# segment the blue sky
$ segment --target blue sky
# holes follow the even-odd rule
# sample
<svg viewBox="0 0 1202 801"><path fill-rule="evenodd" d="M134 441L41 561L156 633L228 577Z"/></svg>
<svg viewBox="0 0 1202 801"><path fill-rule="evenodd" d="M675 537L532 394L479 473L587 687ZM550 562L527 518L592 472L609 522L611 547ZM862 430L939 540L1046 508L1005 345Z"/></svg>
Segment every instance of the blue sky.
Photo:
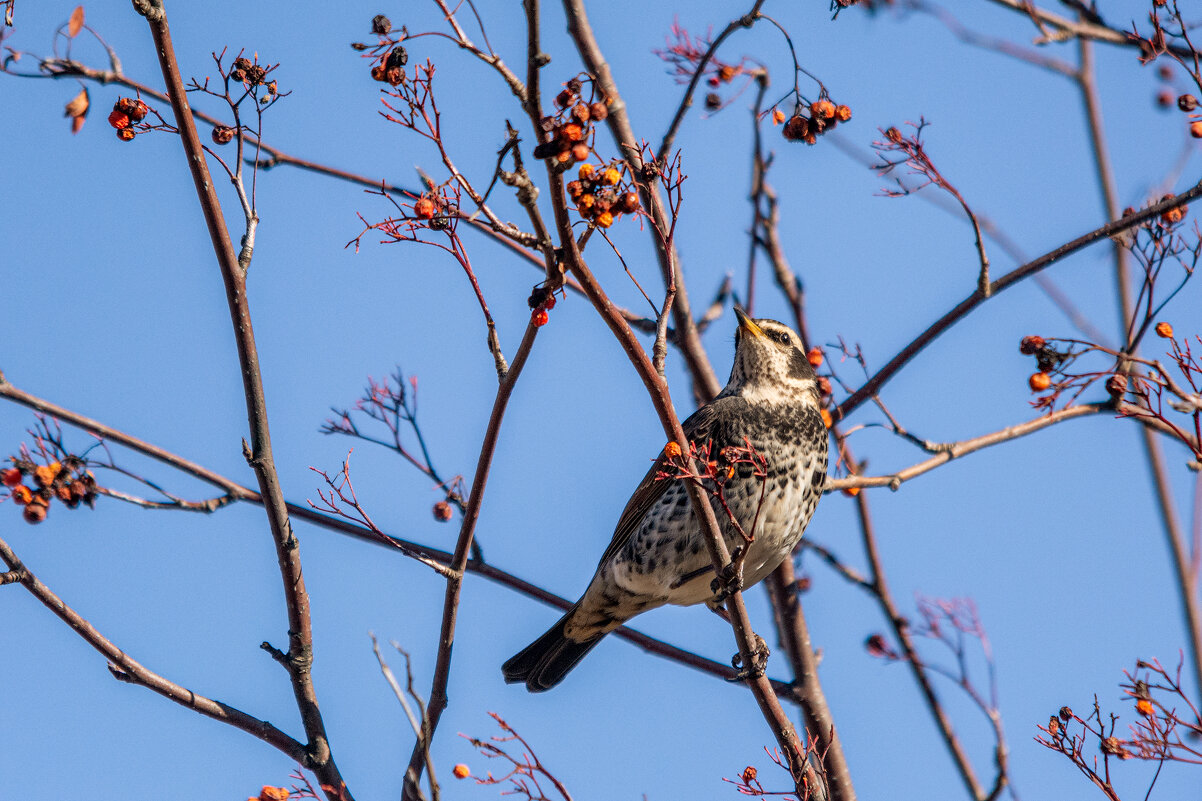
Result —
<svg viewBox="0 0 1202 801"><path fill-rule="evenodd" d="M246 416L223 290L177 139L160 132L123 145L103 121L118 89L90 85L93 111L81 134L71 136L61 108L79 89L72 81L0 79L8 124L4 135L0 368L14 384L253 485L240 451ZM915 595L974 598L992 641L1016 787L1024 798L1096 796L1066 761L1032 743L1036 725L1065 703L1082 710L1093 700L1132 718L1116 684L1139 657L1175 664L1184 639L1167 553L1133 424L1095 416L956 461L893 492L870 490L884 560L897 602L913 614ZM314 467L335 471L353 443L317 432L330 407L352 404L367 379L399 368L420 378L419 418L439 470L470 478L496 385L479 310L458 266L435 250L404 245L343 247L386 204L351 185L283 167L259 176L261 226L249 284L278 466L288 499L316 498ZM455 733L491 736L493 710L513 724L578 798L734 798L721 780L755 764L768 786L783 785L761 750L772 739L746 690L678 667L616 640L604 642L555 692L534 696L502 683L499 665L555 620L553 610L472 576L464 589L450 699L433 752L449 798L495 798L498 791L449 779L452 764L494 769ZM1078 96L1069 80L960 43L931 18L845 12L833 23L821 2L767 7L792 34L801 60L855 116L839 134L863 150L884 127L926 117L928 153L971 204L1034 256L1105 222ZM300 734L286 676L257 646L286 644L286 623L270 538L260 509L236 506L208 516L143 510L102 498L95 511L54 509L41 527L28 527L11 504L0 505L1 535L47 584L132 656L175 681ZM14 799L245 798L264 784L289 784L290 761L264 744L111 678L101 658L17 586L0 587L0 679L7 722L0 732L0 776ZM624 502L664 439L653 409L622 352L586 301L569 295L540 335L505 422L477 534L492 563L568 597L584 589ZM811 329L823 343L856 342L877 367L971 290L977 277L971 228L923 200L879 197L882 181L831 144L789 145L769 130L785 248L806 286ZM378 88L347 44L368 39L369 18L382 11L413 32L440 28L434 6L346 3L248 7L231 2L167 7L184 75L214 75L210 51L257 52L290 95L268 114L264 139L295 155L413 186L418 166L442 178L433 148L378 116ZM407 647L422 691L430 686L443 580L404 557L298 523L316 635L315 681L341 770L359 799L396 797L412 736L372 657L368 631ZM867 596L806 557L813 588L803 599L829 699L861 798L961 798L962 790L905 668L871 658L862 643L885 625ZM1069 321L1029 282L992 300L931 346L883 390L892 413L920 437L951 442L1032 418L1022 335L1075 336ZM748 92L716 116L693 109L678 140L688 180L677 239L695 306L707 300L728 272L745 275L750 154ZM739 3L647 4L614 0L590 11L639 135L658 141L681 91L655 56L675 16L696 34L744 12ZM1107 135L1122 205L1140 205L1170 172L1184 146L1184 115L1155 108L1160 79L1129 50L1096 48ZM464 173L487 181L508 119L520 127L525 117L496 76L445 41L425 37L410 44L411 60L433 59L448 146ZM351 460L356 489L377 522L396 535L451 549L457 527L433 520L431 482L384 450L358 442ZM526 298L540 273L479 236L465 240L507 354L512 357L528 317ZM1047 273L1107 334L1116 330L1109 251L1101 244L1058 263ZM95 4L86 19L118 51L127 74L157 87L161 81L146 25L124 4ZM702 609L662 609L637 620L636 628L721 661L734 651L728 626ZM806 535L863 567L852 502L837 494L824 499ZM18 2L12 47L42 54L74 4ZM731 38L726 55L750 54L771 67L776 93L786 92L790 63L780 35L765 25ZM938 685L979 774L990 776L988 727L952 685ZM908 466L923 454L878 428L852 440L873 473ZM525 51L517 4L479 4L493 46L515 65ZM547 87L579 72L557 4L546 4ZM956 9L972 27L1026 43L1035 34L1022 18L987 2ZM661 291L648 236L626 221L614 238L643 285ZM643 308L618 260L593 244L591 268L619 304ZM130 453L119 460L187 497L205 497L206 487ZM1183 448L1165 445L1180 519L1189 520L1193 487ZM730 369L734 320L727 312L703 338L720 377ZM34 419L25 408L0 404L0 453L14 452ZM1199 286L1190 284L1164 312L1180 333L1198 331ZM1197 778L1169 765L1153 797L1196 796ZM1125 763L1119 775L1124 797L1142 797L1152 769ZM669 353L668 374L680 413L692 410L682 362ZM1146 16L1146 3L1109 3L1102 10L1117 25ZM786 319L786 304L761 281L756 313ZM773 643L762 589L746 593L755 626ZM232 230L240 225L235 195L219 181ZM1191 155L1176 190L1189 186L1200 162ZM104 53L84 44L76 55L99 67ZM499 200L502 218L525 221L515 203ZM783 678L788 667L775 655L768 670ZM996 272L1014 266L993 247ZM1073 62L1074 45L1049 50ZM880 420L867 406L852 422Z"/></svg>

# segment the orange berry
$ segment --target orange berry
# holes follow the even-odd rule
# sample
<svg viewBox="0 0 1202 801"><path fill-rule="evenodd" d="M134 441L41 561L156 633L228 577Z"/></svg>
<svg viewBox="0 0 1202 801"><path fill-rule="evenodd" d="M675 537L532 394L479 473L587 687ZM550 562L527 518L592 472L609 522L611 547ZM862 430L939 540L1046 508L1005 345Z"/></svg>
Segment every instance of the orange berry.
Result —
<svg viewBox="0 0 1202 801"><path fill-rule="evenodd" d="M822 350L818 347L814 347L809 350L806 355L808 361L815 369L823 363L824 357Z"/></svg>
<svg viewBox="0 0 1202 801"><path fill-rule="evenodd" d="M537 327L541 327L549 321L549 316L545 309L540 308L533 311L531 317L531 323Z"/></svg>
<svg viewBox="0 0 1202 801"><path fill-rule="evenodd" d="M826 428L831 428L833 424L833 419L831 413L826 409L821 409L820 411L821 417Z"/></svg>
<svg viewBox="0 0 1202 801"><path fill-rule="evenodd" d="M583 194L583 189L582 184L578 181L571 181L566 186L567 194L574 200L579 199Z"/></svg>
<svg viewBox="0 0 1202 801"><path fill-rule="evenodd" d="M593 174L595 170L594 165L590 164L582 164L579 169L578 173L579 179L584 180L590 178Z"/></svg>
<svg viewBox="0 0 1202 801"><path fill-rule="evenodd" d="M34 474L35 483L40 487L45 487L52 484L59 471L60 465L56 462L50 465L40 465L35 467Z"/></svg>
<svg viewBox="0 0 1202 801"><path fill-rule="evenodd" d="M4 486L11 488L15 487L21 483L22 479L22 474L18 468L14 467L0 471L0 479Z"/></svg>
<svg viewBox="0 0 1202 801"><path fill-rule="evenodd" d="M779 109L774 109L771 116L773 125L777 125L785 121L786 115Z"/></svg>
<svg viewBox="0 0 1202 801"><path fill-rule="evenodd" d="M566 164L572 160L572 156L570 150L566 150L561 152L556 155L556 161L561 164Z"/></svg>
<svg viewBox="0 0 1202 801"><path fill-rule="evenodd" d="M213 142L218 145L225 145L231 142L236 135L237 129L229 126L218 125L214 127L211 133L211 137Z"/></svg>
<svg viewBox="0 0 1202 801"><path fill-rule="evenodd" d="M572 115L579 123L586 123L590 118L590 110L589 106L583 103L579 103L572 108Z"/></svg>
<svg viewBox="0 0 1202 801"><path fill-rule="evenodd" d="M585 194L578 200L578 206L582 212L586 212L594 206L596 200L595 196L591 194Z"/></svg>
<svg viewBox="0 0 1202 801"><path fill-rule="evenodd" d="M128 115L118 110L113 110L108 117L108 121L111 126L116 129L122 129L128 127L130 124L130 119Z"/></svg>
<svg viewBox="0 0 1202 801"><path fill-rule="evenodd" d="M611 226L614 220L613 213L606 211L597 215L594 221L597 226L601 228L607 228Z"/></svg>
<svg viewBox="0 0 1202 801"><path fill-rule="evenodd" d="M884 132L886 138L890 141L896 144L900 144L903 139L901 132L895 127L890 127Z"/></svg>
<svg viewBox="0 0 1202 801"><path fill-rule="evenodd" d="M575 97L575 94L564 88L555 98L555 104L561 108L565 108L571 104Z"/></svg>
<svg viewBox="0 0 1202 801"><path fill-rule="evenodd" d="M621 180L621 173L617 168L611 166L604 171L601 177L601 182L605 185L616 185Z"/></svg>
<svg viewBox="0 0 1202 801"><path fill-rule="evenodd" d="M608 109L606 104L602 102L594 102L589 106L590 118L595 121L602 121L606 119L608 115Z"/></svg>
<svg viewBox="0 0 1202 801"><path fill-rule="evenodd" d="M259 801L287 801L290 795L288 790L281 787L263 786L259 796Z"/></svg>
<svg viewBox="0 0 1202 801"><path fill-rule="evenodd" d="M577 161L583 161L588 158L590 151L588 145L581 142L574 145L571 149L572 158Z"/></svg>
<svg viewBox="0 0 1202 801"><path fill-rule="evenodd" d="M467 778L470 774L470 770L466 764L460 763L455 765L452 772L455 777L459 779Z"/></svg>
<svg viewBox="0 0 1202 801"><path fill-rule="evenodd" d="M829 120L835 117L836 113L836 107L834 103L829 100L820 100L811 104L811 111L813 115Z"/></svg>
<svg viewBox="0 0 1202 801"><path fill-rule="evenodd" d="M117 129L117 136L119 140L127 142L132 140L136 135L136 131L131 127Z"/></svg>
<svg viewBox="0 0 1202 801"><path fill-rule="evenodd" d="M18 485L12 489L11 496L16 504L24 506L32 500L32 493L30 489L23 485Z"/></svg>
<svg viewBox="0 0 1202 801"><path fill-rule="evenodd" d="M1042 372L1037 372L1029 377L1028 381L1030 388L1033 392L1041 392L1047 390L1051 385L1051 380L1049 376Z"/></svg>
<svg viewBox="0 0 1202 801"><path fill-rule="evenodd" d="M372 68L370 72L372 78L377 81L382 82L385 80L385 69L382 64L378 64Z"/></svg>
<svg viewBox="0 0 1202 801"><path fill-rule="evenodd" d="M1190 135L1194 138L1202 138L1202 120L1196 120L1190 124L1189 129Z"/></svg>
<svg viewBox="0 0 1202 801"><path fill-rule="evenodd" d="M48 510L47 505L36 503L30 503L24 507L23 516L26 521L31 524L36 524L42 522L46 517Z"/></svg>
<svg viewBox="0 0 1202 801"><path fill-rule="evenodd" d="M433 507L433 514L436 520L443 522L449 521L453 515L453 511L451 506L446 500L440 500Z"/></svg>
<svg viewBox="0 0 1202 801"><path fill-rule="evenodd" d="M860 494L861 488L859 487L850 487L843 490L842 492L845 496L850 497L855 497Z"/></svg>
<svg viewBox="0 0 1202 801"><path fill-rule="evenodd" d="M677 442L673 441L669 441L664 448L664 453L667 458L671 459L679 457L683 451Z"/></svg>
<svg viewBox="0 0 1202 801"><path fill-rule="evenodd" d="M1136 708L1139 714L1145 717L1153 717L1155 713L1155 709L1152 703L1147 699L1139 699L1136 704Z"/></svg>
<svg viewBox="0 0 1202 801"><path fill-rule="evenodd" d="M434 217L436 211L436 207L434 202L431 198L423 196L415 202L413 208L415 216L421 219L430 219Z"/></svg>
<svg viewBox="0 0 1202 801"><path fill-rule="evenodd" d="M582 126L576 123L568 123L560 128L559 134L562 139L569 142L577 142L584 138L584 130Z"/></svg>
<svg viewBox="0 0 1202 801"><path fill-rule="evenodd" d="M1155 331L1157 335L1163 338L1172 338L1174 333L1171 324L1163 321L1156 324Z"/></svg>
<svg viewBox="0 0 1202 801"><path fill-rule="evenodd" d="M745 784L755 780L758 772L756 768L752 766L747 766L741 774L742 779Z"/></svg>
<svg viewBox="0 0 1202 801"><path fill-rule="evenodd" d="M724 65L719 68L717 76L721 83L728 83L739 73L739 69L737 67L730 65Z"/></svg>
<svg viewBox="0 0 1202 801"><path fill-rule="evenodd" d="M1167 210L1161 214L1161 221L1167 225L1171 225L1179 223L1186 217L1186 207L1178 206Z"/></svg>
<svg viewBox="0 0 1202 801"><path fill-rule="evenodd" d="M852 115L851 109L846 105L837 105L835 116L840 122L845 122L850 120Z"/></svg>
<svg viewBox="0 0 1202 801"><path fill-rule="evenodd" d="M795 115L786 123L781 133L785 139L791 141L798 141L804 139L809 133L809 118L799 115Z"/></svg>

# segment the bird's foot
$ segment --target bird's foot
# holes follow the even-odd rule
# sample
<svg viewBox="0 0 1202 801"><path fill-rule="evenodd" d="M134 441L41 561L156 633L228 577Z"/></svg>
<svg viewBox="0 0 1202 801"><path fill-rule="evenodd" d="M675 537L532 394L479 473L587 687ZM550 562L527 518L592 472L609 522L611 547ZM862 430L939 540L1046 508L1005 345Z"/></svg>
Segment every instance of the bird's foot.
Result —
<svg viewBox="0 0 1202 801"><path fill-rule="evenodd" d="M731 677L727 681L740 682L756 679L764 675L766 671L767 660L770 654L770 650L762 638L756 633L754 648L750 655L751 659L749 665L744 666L741 653L734 654L731 664L739 671Z"/></svg>
<svg viewBox="0 0 1202 801"><path fill-rule="evenodd" d="M714 593L714 598L712 602L715 605L721 604L724 600L730 597L743 588L743 576L741 552L741 548L735 550L730 563L725 566L711 583L711 589Z"/></svg>

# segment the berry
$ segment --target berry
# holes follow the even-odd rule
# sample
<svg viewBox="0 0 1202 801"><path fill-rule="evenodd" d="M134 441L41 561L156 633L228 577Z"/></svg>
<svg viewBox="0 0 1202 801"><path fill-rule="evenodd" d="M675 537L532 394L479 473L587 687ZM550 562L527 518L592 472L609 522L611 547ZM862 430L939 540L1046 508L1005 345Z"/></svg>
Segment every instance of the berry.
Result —
<svg viewBox="0 0 1202 801"><path fill-rule="evenodd" d="M584 128L579 123L568 123L559 128L559 137L568 142L577 142L584 138Z"/></svg>
<svg viewBox="0 0 1202 801"><path fill-rule="evenodd" d="M46 487L52 485L60 469L60 464L56 462L49 465L40 465L35 467L34 472L34 481L40 487Z"/></svg>
<svg viewBox="0 0 1202 801"><path fill-rule="evenodd" d="M605 103L599 102L594 102L589 107L590 119L594 121L602 121L606 119L608 115L608 109Z"/></svg>
<svg viewBox="0 0 1202 801"><path fill-rule="evenodd" d="M556 161L561 164L566 164L573 160L572 155L570 150L565 150L557 154Z"/></svg>
<svg viewBox="0 0 1202 801"><path fill-rule="evenodd" d="M126 128L122 128L117 131L117 135L120 140L127 142L132 140L136 136L136 132L131 126Z"/></svg>
<svg viewBox="0 0 1202 801"><path fill-rule="evenodd" d="M601 228L607 228L611 226L614 220L612 212L605 211L598 214L594 221L597 226Z"/></svg>
<svg viewBox="0 0 1202 801"><path fill-rule="evenodd" d="M895 127L890 126L884 133L887 139L896 144L900 144L903 139L901 132Z"/></svg>
<svg viewBox="0 0 1202 801"><path fill-rule="evenodd" d="M719 68L717 76L721 83L729 83L737 75L739 71L737 67L730 65L724 65Z"/></svg>
<svg viewBox="0 0 1202 801"><path fill-rule="evenodd" d="M542 308L548 311L553 309L556 305L556 300L553 294L546 297L542 304Z"/></svg>
<svg viewBox="0 0 1202 801"><path fill-rule="evenodd" d="M33 503L31 502L23 508L23 516L26 521L31 524L37 524L45 520L49 508L43 503Z"/></svg>
<svg viewBox="0 0 1202 801"><path fill-rule="evenodd" d="M608 186L616 185L621 180L621 173L617 168L611 166L604 171L601 177L601 183Z"/></svg>
<svg viewBox="0 0 1202 801"><path fill-rule="evenodd" d="M811 104L811 112L814 117L819 117L829 120L834 118L836 114L836 107L834 103L829 100L820 100Z"/></svg>
<svg viewBox="0 0 1202 801"><path fill-rule="evenodd" d="M394 68L402 68L407 64L408 56L406 49L402 46L398 45L391 50L386 57L384 64L386 70Z"/></svg>
<svg viewBox="0 0 1202 801"><path fill-rule="evenodd" d="M381 65L378 64L371 69L371 77L375 80L381 82L385 81L385 68Z"/></svg>
<svg viewBox="0 0 1202 801"><path fill-rule="evenodd" d="M1058 714L1061 720L1066 722L1073 717L1073 713L1071 707L1064 706L1060 709Z"/></svg>
<svg viewBox="0 0 1202 801"><path fill-rule="evenodd" d="M1155 329L1154 329L1157 335L1163 338L1172 338L1174 333L1171 324L1163 321L1156 324Z"/></svg>
<svg viewBox="0 0 1202 801"><path fill-rule="evenodd" d="M1033 336L1024 336L1020 342L1020 352L1025 355L1032 355L1043 349L1046 343L1043 337L1033 335Z"/></svg>
<svg viewBox="0 0 1202 801"><path fill-rule="evenodd" d="M618 205L619 210L624 213L632 213L639 208L639 198L636 192L630 191L622 195Z"/></svg>
<svg viewBox="0 0 1202 801"><path fill-rule="evenodd" d="M819 392L822 397L828 397L832 395L832 387L829 379L825 376L818 376L817 381Z"/></svg>
<svg viewBox="0 0 1202 801"><path fill-rule="evenodd" d="M829 430L833 425L833 419L831 413L826 409L821 409L820 412L824 425Z"/></svg>
<svg viewBox="0 0 1202 801"><path fill-rule="evenodd" d="M577 204L581 211L584 212L591 210L595 203L596 199L594 195L589 194L585 194L579 199Z"/></svg>
<svg viewBox="0 0 1202 801"><path fill-rule="evenodd" d="M855 497L859 495L861 491L861 487L850 487L843 490L842 492L845 496L850 497Z"/></svg>
<svg viewBox="0 0 1202 801"><path fill-rule="evenodd" d="M1038 372L1031 375L1028 380L1030 388L1033 392L1041 392L1047 390L1051 385L1051 379L1046 373Z"/></svg>
<svg viewBox="0 0 1202 801"><path fill-rule="evenodd" d="M572 116L579 122L583 124L589 121L590 117L590 108L587 104L579 103L572 107Z"/></svg>
<svg viewBox="0 0 1202 801"><path fill-rule="evenodd" d="M149 108L142 100L135 98L119 98L113 109L122 113L128 116L133 123L141 122L149 112Z"/></svg>
<svg viewBox="0 0 1202 801"><path fill-rule="evenodd" d="M707 109L714 110L718 109L722 106L721 96L715 92L706 93L705 100L705 105Z"/></svg>
<svg viewBox="0 0 1202 801"><path fill-rule="evenodd" d="M566 108L571 104L575 97L574 93L573 93L564 88L555 98L555 104L560 108Z"/></svg>
<svg viewBox="0 0 1202 801"><path fill-rule="evenodd" d="M595 169L593 165L589 164L582 164L579 169L578 174L580 179L583 180L589 179L593 174Z"/></svg>
<svg viewBox="0 0 1202 801"><path fill-rule="evenodd" d="M1177 98L1177 107L1183 112L1190 112L1196 109L1199 104L1197 98L1191 94L1183 94Z"/></svg>
<svg viewBox="0 0 1202 801"><path fill-rule="evenodd" d="M682 452L680 445L674 441L670 441L665 445L664 452L665 456L669 459L673 459L679 457Z"/></svg>
<svg viewBox="0 0 1202 801"><path fill-rule="evenodd" d="M440 500L433 507L433 514L436 520L443 522L449 521L453 515L453 511L451 506L446 500Z"/></svg>
<svg viewBox="0 0 1202 801"><path fill-rule="evenodd" d="M583 187L580 181L571 181L566 186L567 194L574 200L575 200L581 197L583 193Z"/></svg>
<svg viewBox="0 0 1202 801"><path fill-rule="evenodd" d="M531 317L531 323L537 327L541 327L547 323L549 319L549 315L545 309L540 308L533 311Z"/></svg>
<svg viewBox="0 0 1202 801"><path fill-rule="evenodd" d="M1187 209L1181 205L1167 210L1161 214L1161 219L1164 224L1169 225L1180 223L1186 216Z"/></svg>
<svg viewBox="0 0 1202 801"><path fill-rule="evenodd" d="M421 219L430 219L434 217L436 209L435 203L431 198L423 196L415 202L413 208L415 216Z"/></svg>
<svg viewBox="0 0 1202 801"><path fill-rule="evenodd" d="M470 770L466 764L460 763L455 765L452 772L457 779L463 779L470 776Z"/></svg>
<svg viewBox="0 0 1202 801"><path fill-rule="evenodd" d="M799 141L805 138L809 132L809 118L799 115L794 115L785 125L781 133L785 139L791 141Z"/></svg>
<svg viewBox="0 0 1202 801"><path fill-rule="evenodd" d="M571 155L574 160L579 161L583 161L588 158L590 151L589 146L581 142L574 145L571 149Z"/></svg>
<svg viewBox="0 0 1202 801"><path fill-rule="evenodd" d="M1109 377L1105 385L1107 391L1113 398L1120 398L1125 394L1128 384L1128 380L1126 376L1121 374L1114 374Z"/></svg>
<svg viewBox="0 0 1202 801"><path fill-rule="evenodd" d="M756 779L758 773L756 768L752 766L747 766L741 774L742 781L746 784Z"/></svg>
<svg viewBox="0 0 1202 801"><path fill-rule="evenodd" d="M11 495L15 503L22 506L28 504L32 499L32 493L30 489L23 485L19 485L13 488Z"/></svg>
<svg viewBox="0 0 1202 801"><path fill-rule="evenodd" d="M779 109L774 109L771 116L773 125L779 124L785 121L786 117L784 113Z"/></svg>
<svg viewBox="0 0 1202 801"><path fill-rule="evenodd" d="M6 487L13 488L20 484L22 480L22 475L20 469L13 467L0 471L0 481Z"/></svg>
<svg viewBox="0 0 1202 801"><path fill-rule="evenodd" d="M1194 138L1202 138L1202 120L1196 120L1190 124L1189 129L1190 135Z"/></svg>
<svg viewBox="0 0 1202 801"><path fill-rule="evenodd" d="M850 121L852 114L851 109L846 105L838 105L836 108L835 118L842 122Z"/></svg>
<svg viewBox="0 0 1202 801"><path fill-rule="evenodd" d="M806 355L808 361L812 367L816 368L822 365L824 358L822 350L818 347L814 347L809 350Z"/></svg>
<svg viewBox="0 0 1202 801"><path fill-rule="evenodd" d="M1163 89L1156 95L1156 105L1162 108L1168 108L1173 105L1174 101L1173 93L1167 89Z"/></svg>
<svg viewBox="0 0 1202 801"><path fill-rule="evenodd" d="M232 141L236 133L236 129L232 127L219 125L214 127L211 134L212 141L218 145L225 145Z"/></svg>
<svg viewBox="0 0 1202 801"><path fill-rule="evenodd" d="M130 124L130 120L128 115L115 109L108 115L108 121L111 126L116 129L120 129L127 128Z"/></svg>
<svg viewBox="0 0 1202 801"><path fill-rule="evenodd" d="M1152 703L1147 699L1140 698L1136 704L1136 708L1139 714L1145 717L1153 717L1155 713L1155 709Z"/></svg>
<svg viewBox="0 0 1202 801"><path fill-rule="evenodd" d="M373 17L371 23L371 30L373 34L381 35L385 35L390 32L392 27L391 22L387 16L380 14Z"/></svg>

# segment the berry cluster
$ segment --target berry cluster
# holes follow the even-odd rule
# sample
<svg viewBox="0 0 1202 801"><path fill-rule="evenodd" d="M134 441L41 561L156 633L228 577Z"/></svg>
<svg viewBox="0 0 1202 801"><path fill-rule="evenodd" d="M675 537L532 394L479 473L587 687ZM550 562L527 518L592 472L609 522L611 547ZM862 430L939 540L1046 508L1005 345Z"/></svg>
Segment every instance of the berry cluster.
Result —
<svg viewBox="0 0 1202 801"><path fill-rule="evenodd" d="M592 132L591 123L604 121L608 116L608 109L605 103L600 101L584 102L581 96L583 84L579 78L572 78L555 98L555 104L558 110L554 116L545 117L540 124L547 139L534 148L533 155L539 159L553 159L565 169L575 163L584 161L589 157L591 149L587 142Z"/></svg>
<svg viewBox="0 0 1202 801"><path fill-rule="evenodd" d="M267 77L274 67L264 67L244 57L240 56L234 60L229 76L231 80L243 83L247 90L251 90L257 87L265 87L266 93L261 96L255 94L261 104L269 104L278 94L278 84L274 79L268 82Z"/></svg>
<svg viewBox="0 0 1202 801"><path fill-rule="evenodd" d="M112 111L108 117L109 124L116 129L118 138L122 141L130 141L138 134L134 126L145 118L150 110L144 102L136 98L121 97L117 100Z"/></svg>
<svg viewBox="0 0 1202 801"><path fill-rule="evenodd" d="M619 162L599 167L587 163L580 166L577 179L568 183L566 189L569 197L575 204L581 216L600 228L609 228L617 217L624 213L633 213L639 209L640 199L631 182L623 183L623 170Z"/></svg>
<svg viewBox="0 0 1202 801"><path fill-rule="evenodd" d="M454 210L446 199L439 195L430 193L421 195L412 205L413 215L418 219L426 222L428 227L433 230L445 230L450 227L451 220L447 213Z"/></svg>
<svg viewBox="0 0 1202 801"><path fill-rule="evenodd" d="M556 299L553 292L542 286L536 286L528 299L528 304L532 310L531 323L537 327L545 325L549 320L548 312L556 306Z"/></svg>
<svg viewBox="0 0 1202 801"><path fill-rule="evenodd" d="M56 498L69 508L76 508L81 502L93 507L97 496L96 483L91 473L86 471L83 461L72 456L61 461L54 461L44 465L21 459L13 459L13 466L0 471L0 480L16 504L23 507L24 520L32 524L41 523L46 517L51 501ZM25 484L26 477L31 479L32 487Z"/></svg>
<svg viewBox="0 0 1202 801"><path fill-rule="evenodd" d="M782 134L787 141L803 141L811 145L815 144L818 136L835 128L838 123L850 121L852 114L850 108L845 105L836 105L826 97L810 104L808 117L800 107L785 124Z"/></svg>
<svg viewBox="0 0 1202 801"><path fill-rule="evenodd" d="M386 83L394 87L399 85L406 80L406 74L404 68L408 60L407 50L402 45L397 45L382 55L371 69L371 77L376 81Z"/></svg>
<svg viewBox="0 0 1202 801"><path fill-rule="evenodd" d="M1028 382L1030 389L1034 392L1042 392L1050 388L1051 382L1050 374L1064 361L1064 355L1050 347L1043 337L1036 335L1024 336L1020 342L1020 352L1025 355L1035 356L1037 364L1038 371L1029 377Z"/></svg>
<svg viewBox="0 0 1202 801"><path fill-rule="evenodd" d="M743 67L734 65L722 63L717 66L715 73L707 79L708 86L715 89L724 84L728 84L737 76L743 72ZM708 110L715 111L721 108L723 104L722 96L712 90L705 96L705 105Z"/></svg>

